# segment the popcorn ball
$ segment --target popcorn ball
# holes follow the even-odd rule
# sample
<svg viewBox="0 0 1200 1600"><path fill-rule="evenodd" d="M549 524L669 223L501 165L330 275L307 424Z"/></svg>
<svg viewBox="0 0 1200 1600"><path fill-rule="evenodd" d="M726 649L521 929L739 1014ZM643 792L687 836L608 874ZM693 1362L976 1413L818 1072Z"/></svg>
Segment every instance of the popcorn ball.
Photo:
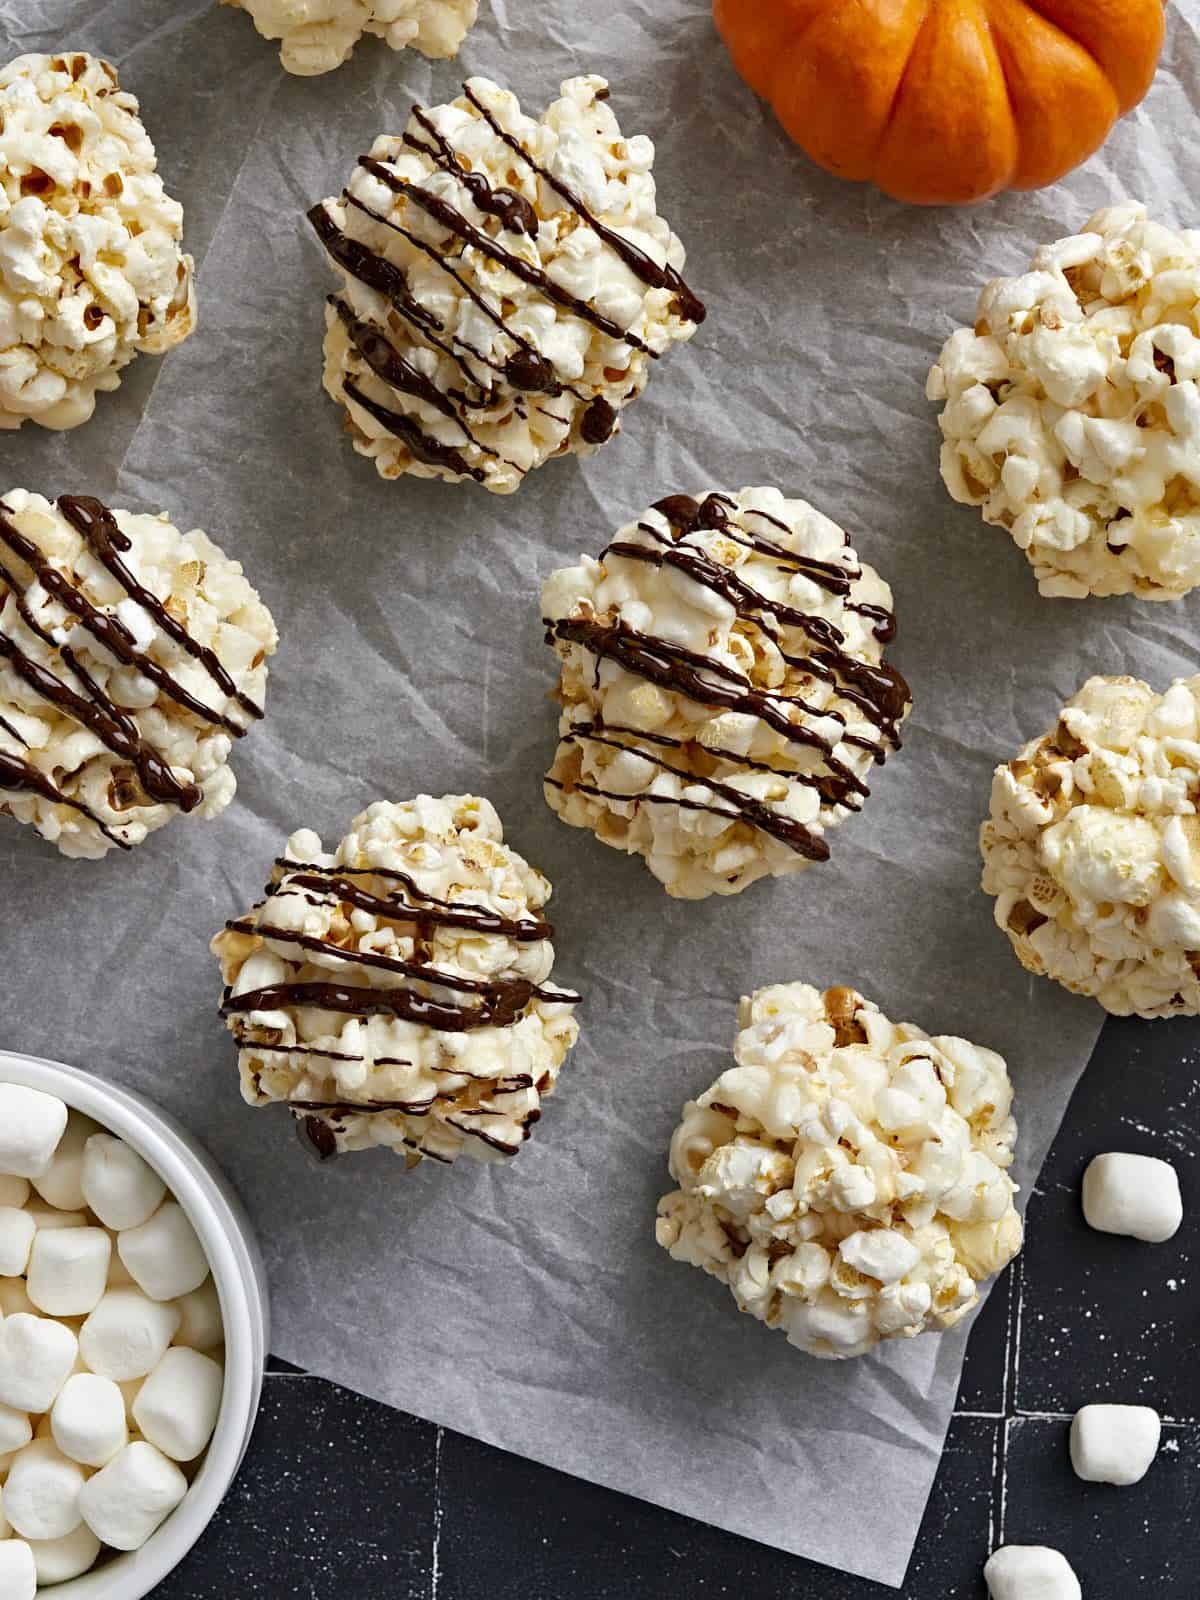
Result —
<svg viewBox="0 0 1200 1600"><path fill-rule="evenodd" d="M561 658L559 745L544 788L548 803L570 825L592 829L603 843L642 856L670 895L688 899L739 892L761 877L787 875L829 858L825 833L864 806L871 769L900 745L899 729L912 700L905 681L882 657L895 631L890 588L850 547L848 535L804 501L786 499L774 488L750 488L731 495L668 496L620 531L599 558L554 573L542 589L546 638Z"/></svg>
<svg viewBox="0 0 1200 1600"><path fill-rule="evenodd" d="M281 41L280 60L287 71L302 76L320 75L335 69L347 60L361 37L368 34L380 37L397 52L410 45L429 58L441 59L455 56L478 13L478 0L222 0L226 4L245 8L262 37Z"/></svg>
<svg viewBox="0 0 1200 1600"><path fill-rule="evenodd" d="M930 1038L912 1024L893 1024L853 989L827 990L796 983L765 988L741 1002L736 1061L698 1101L688 1103L671 1143L670 1172L680 1186L658 1206L657 1240L676 1259L701 1268L728 1285L740 1310L786 1332L790 1343L815 1356L834 1359L861 1355L882 1340L952 1327L978 1302L979 1282L1002 1269L1018 1251L1023 1236L1008 1169L1016 1136L1009 1076L1002 1057L955 1037Z"/></svg>
<svg viewBox="0 0 1200 1600"><path fill-rule="evenodd" d="M100 858L112 847L131 848L181 812L212 818L228 807L237 786L229 761L233 745L261 715L267 679L266 661L278 642L273 619L235 563L200 530L183 534L163 516L109 510L91 497L64 495L55 502L15 489L0 502L0 813L31 825L68 857Z"/></svg>
<svg viewBox="0 0 1200 1600"><path fill-rule="evenodd" d="M1160 1017L1200 1013L1200 684L1200 677L1176 680L1162 696L1132 677L1093 677L1063 709L1055 729L1031 742L993 777L990 819L982 825L983 888L995 898L995 918L1026 970L1053 978L1075 993L1093 996L1112 1014Z"/></svg>
<svg viewBox="0 0 1200 1600"><path fill-rule="evenodd" d="M1007 528L1034 568L1043 596L1133 595L1152 600L1176 599L1200 580L1200 232L1177 232L1148 219L1144 206L1126 203L1096 212L1081 234L1038 249L1029 274L988 283L981 295L974 329L959 329L947 342L926 386L929 399L943 402L941 472L954 499L980 507L986 522Z"/></svg>
<svg viewBox="0 0 1200 1600"><path fill-rule="evenodd" d="M500 819L486 798L422 795L401 804L377 802L356 818L335 851L327 853L311 830L295 832L273 869L265 899L213 939L226 987L221 1010L238 1043L242 1094L251 1105L288 1104L310 1146L322 1157L381 1145L404 1154L410 1168L425 1158L450 1163L462 1152L487 1161L515 1155L529 1136L578 1031L572 1012L580 997L548 982L553 964L552 928L540 914L551 893L549 882L504 842Z"/></svg>
<svg viewBox="0 0 1200 1600"><path fill-rule="evenodd" d="M610 108L605 80L588 75L562 83L561 95L537 121L523 114L515 97L483 77L468 80L458 101L428 110L415 106L402 136L381 136L358 164L342 197L316 205L308 217L342 279L326 313L324 388L346 411L346 427L358 452L374 460L379 475L474 480L495 493L513 493L528 472L555 455L592 453L619 429L619 413L646 385L651 363L693 334L706 312L680 276L686 253L657 209L649 138L624 137Z"/></svg>
<svg viewBox="0 0 1200 1600"><path fill-rule="evenodd" d="M140 120L137 99L120 89L113 66L83 53L23 55L0 70L0 428L18 429L29 418L52 430L72 428L91 418L97 393L118 388L121 370L140 353L162 354L186 338L196 325L192 258L181 251L182 207L165 193L152 144Z"/></svg>

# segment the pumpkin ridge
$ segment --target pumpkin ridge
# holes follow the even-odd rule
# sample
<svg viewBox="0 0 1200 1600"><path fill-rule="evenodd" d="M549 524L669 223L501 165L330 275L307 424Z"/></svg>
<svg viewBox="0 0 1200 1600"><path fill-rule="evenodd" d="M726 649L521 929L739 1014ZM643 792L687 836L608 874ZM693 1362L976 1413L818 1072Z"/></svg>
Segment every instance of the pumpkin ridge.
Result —
<svg viewBox="0 0 1200 1600"><path fill-rule="evenodd" d="M875 164L879 161L892 130L893 124L904 88L917 55L922 37L932 20L935 0L926 6L925 14L912 40L905 65L897 80L887 114L883 121L874 154Z"/></svg>
<svg viewBox="0 0 1200 1600"><path fill-rule="evenodd" d="M1091 49L1081 40L1066 30L1059 21L1045 11L1039 0L1022 0L1028 9L1036 15L1071 45L1091 63L1107 82L1108 75L1103 64Z"/></svg>
<svg viewBox="0 0 1200 1600"><path fill-rule="evenodd" d="M1003 80L1014 132L1014 159L997 193L1009 189L1020 169L1022 136L1016 112L1014 89L1004 43L998 34L993 21L990 0L984 0L984 9L982 17L983 26L999 67Z"/></svg>

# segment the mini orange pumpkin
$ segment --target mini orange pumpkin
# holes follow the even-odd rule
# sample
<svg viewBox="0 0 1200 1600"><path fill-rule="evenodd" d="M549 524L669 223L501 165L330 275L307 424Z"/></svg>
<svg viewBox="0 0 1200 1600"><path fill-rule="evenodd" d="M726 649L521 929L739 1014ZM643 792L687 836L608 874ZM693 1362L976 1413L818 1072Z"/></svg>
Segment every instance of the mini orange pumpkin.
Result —
<svg viewBox="0 0 1200 1600"><path fill-rule="evenodd" d="M874 183L897 199L925 204L970 202L1009 188L1036 188L1052 183L1088 158L1103 143L1116 119L1141 101L1152 80L1164 38L1163 0L714 0L715 21L742 78L771 103L788 133L817 163L841 177Z"/></svg>

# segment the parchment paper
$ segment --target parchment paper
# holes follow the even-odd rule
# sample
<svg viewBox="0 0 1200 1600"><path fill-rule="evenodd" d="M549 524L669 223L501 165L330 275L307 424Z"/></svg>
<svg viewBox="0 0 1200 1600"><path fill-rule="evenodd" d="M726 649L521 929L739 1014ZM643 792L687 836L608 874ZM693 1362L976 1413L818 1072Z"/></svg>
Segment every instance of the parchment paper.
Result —
<svg viewBox="0 0 1200 1600"><path fill-rule="evenodd" d="M1022 269L1036 243L1076 230L1094 207L1134 193L1170 222L1198 223L1200 62L1194 0L1176 9L1166 61L1150 100L1093 162L1057 190L954 213L915 211L817 173L734 76L701 0L491 0L459 63L433 65L364 40L350 66L321 80L289 80L242 14L190 0L0 0L4 54L82 47L111 57L138 96L199 265L200 332L161 364L146 358L78 433L4 435L2 488L87 492L203 527L244 562L281 626L265 724L238 750L239 800L216 824L173 823L128 859L67 863L26 829L0 827L3 981L1 1045L64 1059L148 1092L203 1136L240 1186L260 1229L274 1290L275 1350L285 1358L440 1423L774 1545L896 1585L902 1580L952 1408L963 1350L962 1332L838 1366L811 1361L734 1309L726 1290L655 1248L654 1201L668 1187L665 1148L681 1104L728 1064L738 995L770 981L853 982L891 1013L1001 1049L1019 1090L1021 1184L1031 1184L1098 1031L1100 1010L1021 973L978 890L977 833L994 764L1043 727L1088 673L1136 671L1158 684L1197 667L1194 606L1045 602L1011 541L950 502L937 478L935 412L922 398L925 371L954 324L971 321L981 279ZM301 211L340 186L375 132L401 130L409 101L450 99L468 71L496 75L536 110L574 72L607 74L623 129L655 138L661 206L689 247L689 278L711 306L697 339L662 363L618 440L588 463L550 463L513 499L413 480L387 486L351 449L319 384L322 300L332 280ZM832 864L726 901L671 903L641 865L556 822L539 795L554 740L553 660L539 638L538 582L667 491L762 483L804 494L845 525L894 586L901 626L894 654L916 691L905 751L888 765L864 814L834 835ZM207 941L224 919L251 904L286 833L307 824L332 843L366 803L417 792L485 791L498 804L513 843L553 879L559 980L584 990L583 1036L533 1141L511 1167L404 1170L383 1153L315 1171L278 1115L243 1107Z"/></svg>

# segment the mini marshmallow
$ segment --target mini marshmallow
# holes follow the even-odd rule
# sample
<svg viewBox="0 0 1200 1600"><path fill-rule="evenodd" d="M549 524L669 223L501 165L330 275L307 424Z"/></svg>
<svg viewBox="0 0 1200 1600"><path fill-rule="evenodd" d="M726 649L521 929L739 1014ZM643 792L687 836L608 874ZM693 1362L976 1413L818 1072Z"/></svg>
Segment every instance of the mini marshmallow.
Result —
<svg viewBox="0 0 1200 1600"><path fill-rule="evenodd" d="M167 1190L161 1179L139 1155L121 1140L109 1134L97 1133L87 1140L82 1159L82 1193L88 1207L105 1226L114 1230L137 1228L149 1220L164 1198Z"/></svg>
<svg viewBox="0 0 1200 1600"><path fill-rule="evenodd" d="M112 1246L110 1257L108 1275L108 1284L109 1288L135 1286L134 1279L121 1259L117 1247L118 1234L114 1230L109 1230L109 1236Z"/></svg>
<svg viewBox="0 0 1200 1600"><path fill-rule="evenodd" d="M7 1600L35 1600L37 1588L37 1575L34 1557L29 1545L23 1541L15 1539L0 1540L0 1594Z"/></svg>
<svg viewBox="0 0 1200 1600"><path fill-rule="evenodd" d="M79 1338L80 1353L92 1372L118 1382L143 1377L158 1365L179 1326L180 1314L177 1308L150 1299L137 1289L110 1289L105 1292L98 1305L83 1324ZM1 1338L7 1327L6 1323L0 1330Z"/></svg>
<svg viewBox="0 0 1200 1600"><path fill-rule="evenodd" d="M132 1428L133 1424L133 1406L145 1380L144 1376L119 1382L117 1386L120 1390L125 1408L128 1426Z"/></svg>
<svg viewBox="0 0 1200 1600"><path fill-rule="evenodd" d="M103 1543L123 1552L141 1548L164 1519L184 1498L189 1484L180 1469L150 1443L135 1440L87 1482L78 1501L84 1521Z"/></svg>
<svg viewBox="0 0 1200 1600"><path fill-rule="evenodd" d="M0 1276L17 1277L25 1273L36 1230L36 1223L26 1211L10 1206L0 1206Z"/></svg>
<svg viewBox="0 0 1200 1600"><path fill-rule="evenodd" d="M198 1289L174 1302L181 1314L181 1325L173 1340L176 1345L206 1351L221 1345L224 1340L223 1322L219 1299L215 1285L210 1276Z"/></svg>
<svg viewBox="0 0 1200 1600"><path fill-rule="evenodd" d="M0 1454L8 1454L23 1448L33 1437L32 1427L28 1414L21 1410L5 1405L0 1405Z"/></svg>
<svg viewBox="0 0 1200 1600"><path fill-rule="evenodd" d="M75 1333L62 1323L34 1315L19 1312L5 1318L0 1327L0 1403L37 1415L48 1410L71 1372L80 1350Z"/></svg>
<svg viewBox="0 0 1200 1600"><path fill-rule="evenodd" d="M7 1317L23 1312L33 1315L38 1314L27 1294L25 1283L23 1279L14 1279L0 1280L0 1315Z"/></svg>
<svg viewBox="0 0 1200 1600"><path fill-rule="evenodd" d="M1082 1600L1082 1591L1078 1580L1066 1559L1058 1550L1040 1546L1004 1546L995 1551L984 1567L984 1577L992 1600Z"/></svg>
<svg viewBox="0 0 1200 1600"><path fill-rule="evenodd" d="M48 1169L67 1124L67 1106L55 1097L21 1085L3 1082L0 1086L0 1173L28 1179L40 1176Z"/></svg>
<svg viewBox="0 0 1200 1600"><path fill-rule="evenodd" d="M85 1524L81 1523L74 1531L62 1538L50 1541L31 1541L29 1547L33 1554L38 1584L44 1586L60 1584L82 1575L94 1565L100 1554L101 1544L94 1534Z"/></svg>
<svg viewBox="0 0 1200 1600"><path fill-rule="evenodd" d="M107 1464L128 1441L125 1400L122 1390L111 1379L84 1372L70 1376L54 1403L50 1416L53 1440L64 1455L86 1466L98 1468Z"/></svg>
<svg viewBox="0 0 1200 1600"><path fill-rule="evenodd" d="M80 1493L86 1481L82 1468L62 1454L52 1440L37 1439L17 1453L9 1472L4 1491L5 1514L16 1532L29 1540L57 1540L73 1532L80 1523Z"/></svg>
<svg viewBox="0 0 1200 1600"><path fill-rule="evenodd" d="M95 1309L105 1291L112 1246L109 1236L102 1228L87 1227L58 1231L39 1231L34 1240L27 1276L27 1293L38 1309L59 1317L85 1316Z"/></svg>
<svg viewBox="0 0 1200 1600"><path fill-rule="evenodd" d="M35 1204L27 1207L27 1213L33 1220L38 1231L57 1231L81 1228L88 1226L88 1220L84 1211L62 1211L49 1206L40 1206Z"/></svg>
<svg viewBox="0 0 1200 1600"><path fill-rule="evenodd" d="M193 1461L206 1446L216 1425L224 1386L223 1368L209 1357L187 1348L179 1347L168 1350L159 1364L146 1380L133 1406L133 1418L142 1435L166 1455L180 1462Z"/></svg>
<svg viewBox="0 0 1200 1600"><path fill-rule="evenodd" d="M24 1206L29 1197L30 1187L28 1181L23 1178L0 1174L0 1205L8 1207L19 1208Z"/></svg>
<svg viewBox="0 0 1200 1600"><path fill-rule="evenodd" d="M72 1111L69 1115L66 1129L45 1172L36 1176L33 1181L34 1190L50 1205L64 1211L81 1210L86 1204L81 1184L84 1152L87 1141L97 1132L97 1125L82 1114Z"/></svg>
<svg viewBox="0 0 1200 1600"><path fill-rule="evenodd" d="M1082 1408L1073 1419L1070 1437L1071 1461L1077 1476L1085 1481L1122 1486L1134 1485L1146 1475L1157 1453L1162 1432L1158 1412L1149 1407L1109 1404L1093 1404Z"/></svg>
<svg viewBox="0 0 1200 1600"><path fill-rule="evenodd" d="M1133 1237L1148 1243L1161 1243L1171 1238L1181 1225L1183 1210L1179 1182L1175 1169L1166 1161L1129 1153L1110 1152L1096 1156L1085 1171L1082 1188L1082 1205L1086 1222L1097 1231Z"/></svg>
<svg viewBox="0 0 1200 1600"><path fill-rule="evenodd" d="M201 1243L182 1208L176 1201L168 1201L161 1206L147 1222L138 1227L121 1231L118 1238L118 1250L122 1260L141 1290L154 1301L169 1301L198 1289L208 1275L208 1263Z"/></svg>

